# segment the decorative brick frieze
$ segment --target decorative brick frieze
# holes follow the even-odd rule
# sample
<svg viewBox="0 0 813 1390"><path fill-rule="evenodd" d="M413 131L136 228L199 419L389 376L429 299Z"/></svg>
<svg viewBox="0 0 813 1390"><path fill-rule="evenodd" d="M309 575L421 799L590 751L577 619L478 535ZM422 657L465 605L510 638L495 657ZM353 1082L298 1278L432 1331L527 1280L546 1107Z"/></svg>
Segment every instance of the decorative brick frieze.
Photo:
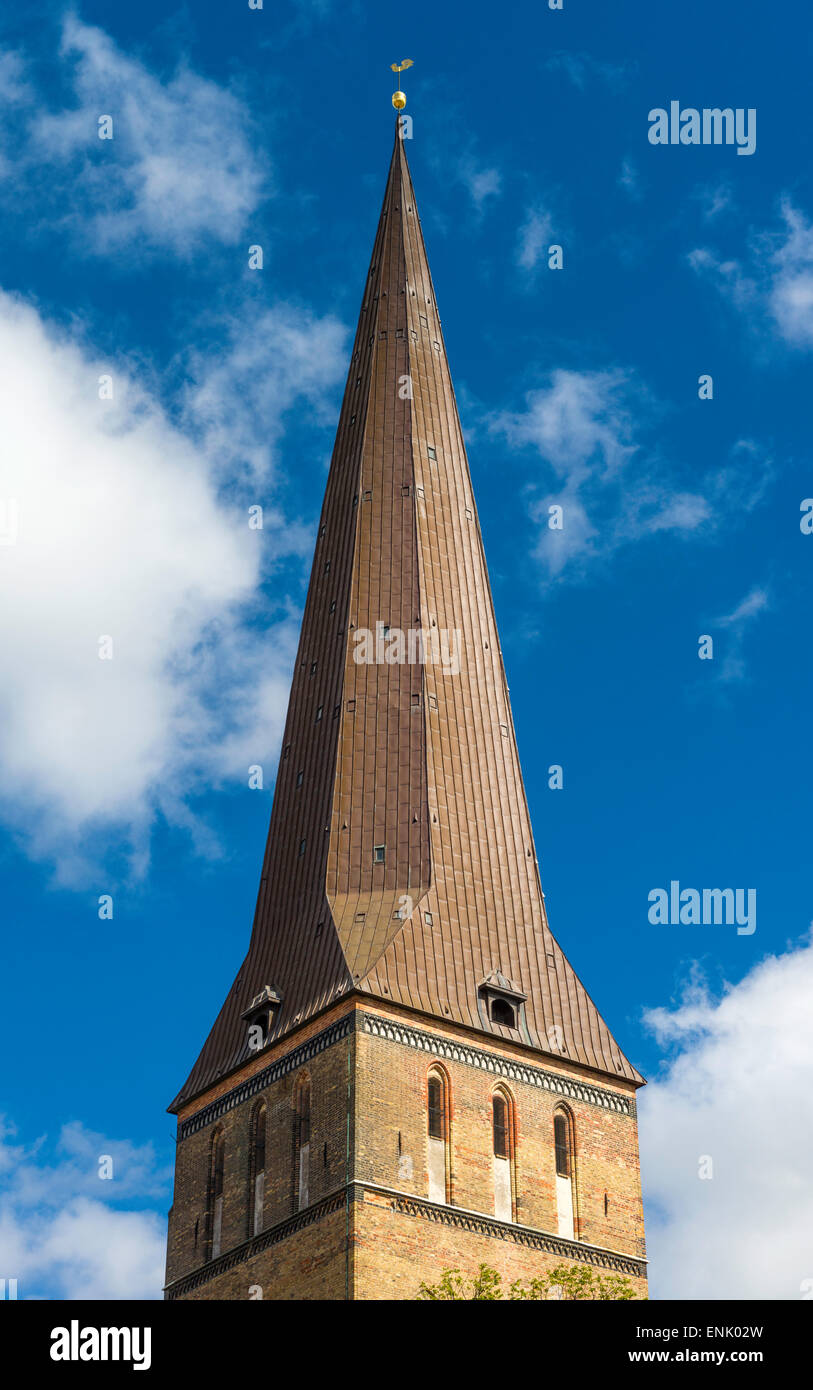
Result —
<svg viewBox="0 0 813 1390"><path fill-rule="evenodd" d="M564 1259L575 1260L608 1269L633 1277L645 1277L646 1261L622 1253L588 1245L552 1234L500 1221L485 1215L434 1203L393 1192L389 1206L392 1211L482 1235L509 1241L525 1247L542 1251Z"/></svg>
<svg viewBox="0 0 813 1390"><path fill-rule="evenodd" d="M297 1069L331 1046L347 1037L354 1029L354 1022L352 1013L343 1017L261 1071L256 1073L178 1125L178 1143L215 1121L230 1110L264 1090L282 1077Z"/></svg>
<svg viewBox="0 0 813 1390"><path fill-rule="evenodd" d="M346 1187L238 1246L199 1269L167 1286L165 1290L166 1299L172 1301L184 1296L247 1260L342 1208L346 1203L347 1191Z"/></svg>
<svg viewBox="0 0 813 1390"><path fill-rule="evenodd" d="M365 1033L423 1051L443 1059L457 1061L503 1078L533 1085L559 1095L634 1117L636 1113L635 1100L603 1088L514 1060L504 1058L452 1039L442 1037L375 1015L363 1013L350 1013L179 1124L178 1142L214 1122L228 1111L259 1093L281 1077L300 1067L324 1050L347 1037L359 1023Z"/></svg>
<svg viewBox="0 0 813 1390"><path fill-rule="evenodd" d="M334 1193L167 1286L165 1296L170 1301L185 1297L203 1285L341 1209L349 1202L360 1203L371 1200L393 1213L495 1239L564 1259L588 1264L635 1278L645 1278L646 1260L496 1219L487 1215L432 1202L377 1185L352 1182Z"/></svg>
<svg viewBox="0 0 813 1390"><path fill-rule="evenodd" d="M379 1016L363 1013L362 1018L363 1032L426 1052L441 1059L460 1062L509 1080L513 1080L538 1087L559 1095L634 1117L636 1110L634 1099L576 1079L493 1054L454 1040L425 1032Z"/></svg>

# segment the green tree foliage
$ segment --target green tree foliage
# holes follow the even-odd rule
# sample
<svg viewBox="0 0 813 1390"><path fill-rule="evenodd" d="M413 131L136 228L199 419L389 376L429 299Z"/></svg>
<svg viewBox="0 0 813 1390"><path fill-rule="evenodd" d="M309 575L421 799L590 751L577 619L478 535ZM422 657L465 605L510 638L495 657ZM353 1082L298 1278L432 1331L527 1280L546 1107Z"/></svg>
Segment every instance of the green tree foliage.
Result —
<svg viewBox="0 0 813 1390"><path fill-rule="evenodd" d="M601 1274L589 1265L561 1265L527 1283L517 1280L504 1293L499 1272L485 1264L481 1264L475 1276L464 1276L459 1269L445 1270L437 1284L432 1285L422 1282L416 1300L432 1301L511 1300L582 1300L623 1301L636 1299L634 1290L628 1278L614 1274Z"/></svg>

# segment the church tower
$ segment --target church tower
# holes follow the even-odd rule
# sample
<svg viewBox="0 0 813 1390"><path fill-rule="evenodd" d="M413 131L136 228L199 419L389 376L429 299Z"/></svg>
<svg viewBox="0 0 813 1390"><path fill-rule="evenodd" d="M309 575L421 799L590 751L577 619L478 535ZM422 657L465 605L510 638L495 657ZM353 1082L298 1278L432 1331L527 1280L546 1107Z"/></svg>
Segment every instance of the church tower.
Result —
<svg viewBox="0 0 813 1390"><path fill-rule="evenodd" d="M174 1202L170 1213L166 1296L170 1299L411 1299L450 1266L471 1274L486 1262L511 1282L571 1261L629 1277L640 1296L646 1288L635 1096L643 1079L623 1054L548 927L469 467L399 118L319 524L249 950L189 1077L170 1106L178 1121Z"/></svg>

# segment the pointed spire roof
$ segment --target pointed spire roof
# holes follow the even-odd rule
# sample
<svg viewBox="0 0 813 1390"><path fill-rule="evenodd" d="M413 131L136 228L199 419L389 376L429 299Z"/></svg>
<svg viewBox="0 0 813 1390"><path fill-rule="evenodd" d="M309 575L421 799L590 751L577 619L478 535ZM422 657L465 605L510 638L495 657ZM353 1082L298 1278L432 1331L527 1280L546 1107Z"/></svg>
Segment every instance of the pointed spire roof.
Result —
<svg viewBox="0 0 813 1390"><path fill-rule="evenodd" d="M491 1034L638 1084L643 1080L623 1054L548 928L475 502L434 290L399 123L353 349L320 522L293 681L249 952L173 1110L212 1085L250 1058L245 1012L268 984L280 999L272 1017L275 1040L353 991ZM524 999L522 1035L487 1019L481 992L499 980Z"/></svg>

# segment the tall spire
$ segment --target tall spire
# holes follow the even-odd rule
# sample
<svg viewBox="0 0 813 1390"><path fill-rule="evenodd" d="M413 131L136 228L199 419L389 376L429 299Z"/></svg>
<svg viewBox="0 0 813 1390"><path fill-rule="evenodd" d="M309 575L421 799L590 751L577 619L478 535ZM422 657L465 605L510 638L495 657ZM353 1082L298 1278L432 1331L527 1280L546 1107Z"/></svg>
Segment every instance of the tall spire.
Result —
<svg viewBox="0 0 813 1390"><path fill-rule="evenodd" d="M175 1110L251 1058L246 1011L267 985L279 997L269 1041L280 1038L354 991L636 1082L643 1080L621 1051L548 927L471 479L399 118L384 198L363 298L320 521L294 676L249 952L188 1080L170 1108ZM493 1021L486 1004L492 987L518 1002L516 1028Z"/></svg>

